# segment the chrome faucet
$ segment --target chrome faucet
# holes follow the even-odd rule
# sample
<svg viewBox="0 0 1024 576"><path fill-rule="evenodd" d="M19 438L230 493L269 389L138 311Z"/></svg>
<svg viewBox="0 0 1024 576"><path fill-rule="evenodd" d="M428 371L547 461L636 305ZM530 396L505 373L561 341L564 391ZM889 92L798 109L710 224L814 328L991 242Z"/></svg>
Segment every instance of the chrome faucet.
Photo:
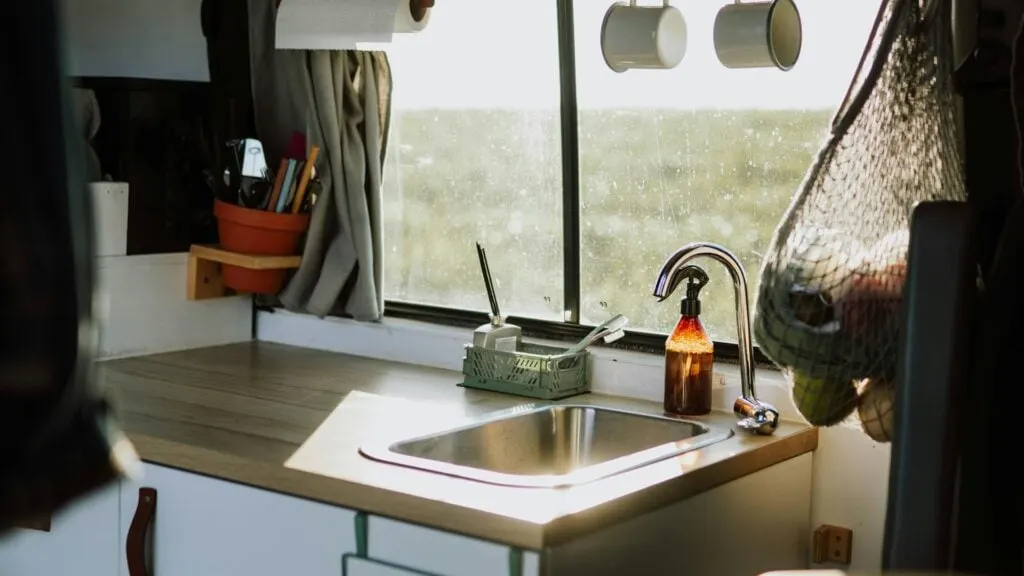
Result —
<svg viewBox="0 0 1024 576"><path fill-rule="evenodd" d="M738 426L763 435L771 435L778 426L779 413L773 406L757 399L754 380L753 352L750 333L751 328L748 304L748 291L745 271L736 256L723 247L712 243L698 242L685 245L670 256L662 266L653 289L654 296L663 301L669 297L684 278L677 273L691 260L703 256L718 261L728 270L734 285L741 382L741 395L734 404L734 412L740 419Z"/></svg>

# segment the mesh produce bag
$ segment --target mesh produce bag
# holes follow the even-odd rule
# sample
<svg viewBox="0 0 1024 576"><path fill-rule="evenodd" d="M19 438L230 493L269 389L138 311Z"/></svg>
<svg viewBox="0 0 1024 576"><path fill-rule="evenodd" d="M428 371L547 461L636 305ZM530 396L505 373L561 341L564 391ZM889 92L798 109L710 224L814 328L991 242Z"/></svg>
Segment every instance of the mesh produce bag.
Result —
<svg viewBox="0 0 1024 576"><path fill-rule="evenodd" d="M952 81L951 17L948 2L940 0L925 4L917 0L884 0L849 91L834 118L830 137L821 149L775 234L762 264L755 328L758 345L789 375L795 403L811 424L825 426L840 423L860 407L860 420L871 437L888 441L901 319L899 311L909 240L909 218L915 203L928 200L964 200L966 196L960 158Z"/></svg>

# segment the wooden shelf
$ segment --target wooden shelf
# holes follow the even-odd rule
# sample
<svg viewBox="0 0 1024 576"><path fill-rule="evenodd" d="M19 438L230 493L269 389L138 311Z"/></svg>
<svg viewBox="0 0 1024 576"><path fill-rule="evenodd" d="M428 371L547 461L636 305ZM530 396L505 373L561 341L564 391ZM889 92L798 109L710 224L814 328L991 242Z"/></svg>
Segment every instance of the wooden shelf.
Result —
<svg viewBox="0 0 1024 576"><path fill-rule="evenodd" d="M187 296L189 300L200 300L234 295L238 293L224 286L220 267L224 264L255 270L295 269L301 265L302 256L264 256L244 254L224 250L216 246L204 245L191 245L189 253L187 287Z"/></svg>

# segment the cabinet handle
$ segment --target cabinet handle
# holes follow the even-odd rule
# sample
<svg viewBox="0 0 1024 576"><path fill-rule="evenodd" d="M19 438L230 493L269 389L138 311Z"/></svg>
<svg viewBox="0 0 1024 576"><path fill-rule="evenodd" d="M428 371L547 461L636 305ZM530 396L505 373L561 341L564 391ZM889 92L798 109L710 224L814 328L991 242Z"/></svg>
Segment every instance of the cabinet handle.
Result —
<svg viewBox="0 0 1024 576"><path fill-rule="evenodd" d="M154 488L143 487L139 489L139 497L137 507L128 532L126 542L126 556L129 576L151 576L147 566L146 553L149 530L156 512L157 492Z"/></svg>

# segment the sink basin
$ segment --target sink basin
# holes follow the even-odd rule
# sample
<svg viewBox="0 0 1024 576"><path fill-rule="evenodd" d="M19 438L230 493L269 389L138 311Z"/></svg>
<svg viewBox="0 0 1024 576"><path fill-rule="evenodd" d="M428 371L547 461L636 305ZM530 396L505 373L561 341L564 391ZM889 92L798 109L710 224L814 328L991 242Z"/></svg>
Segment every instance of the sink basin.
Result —
<svg viewBox="0 0 1024 576"><path fill-rule="evenodd" d="M695 421L585 405L529 405L491 414L464 426L424 436L393 442L368 443L360 448L361 453L371 459L489 483L525 487L555 487L577 485L603 478L703 447L730 437L733 431Z"/></svg>

